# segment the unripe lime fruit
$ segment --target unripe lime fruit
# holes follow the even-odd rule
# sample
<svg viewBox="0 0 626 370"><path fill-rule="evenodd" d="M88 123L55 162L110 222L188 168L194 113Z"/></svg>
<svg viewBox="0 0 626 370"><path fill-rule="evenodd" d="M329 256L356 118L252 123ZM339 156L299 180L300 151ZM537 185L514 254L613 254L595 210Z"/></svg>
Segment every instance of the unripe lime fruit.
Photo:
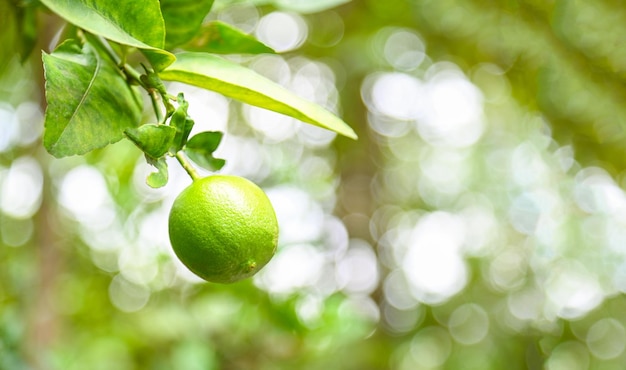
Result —
<svg viewBox="0 0 626 370"><path fill-rule="evenodd" d="M267 196L257 185L242 177L223 175L212 175L195 181L180 193L174 202L169 217L169 233L171 244L178 258L194 273L207 281L221 283L231 283L252 276L268 263L276 250L278 237L278 224L274 210Z"/></svg>

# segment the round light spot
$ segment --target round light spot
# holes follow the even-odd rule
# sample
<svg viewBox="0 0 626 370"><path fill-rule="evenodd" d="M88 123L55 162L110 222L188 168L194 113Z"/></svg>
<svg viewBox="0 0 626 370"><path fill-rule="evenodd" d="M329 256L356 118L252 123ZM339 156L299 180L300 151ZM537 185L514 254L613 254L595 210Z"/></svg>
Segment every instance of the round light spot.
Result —
<svg viewBox="0 0 626 370"><path fill-rule="evenodd" d="M150 296L150 291L147 287L131 283L125 279L120 275L116 275L111 282L109 286L109 294L112 304L122 311L127 312L135 312L140 310L148 303Z"/></svg>
<svg viewBox="0 0 626 370"><path fill-rule="evenodd" d="M88 165L81 165L68 172L63 178L60 185L59 201L64 208L77 220L92 229L103 229L109 227L117 215L113 207L113 202L108 191L107 185L100 171Z"/></svg>
<svg viewBox="0 0 626 370"><path fill-rule="evenodd" d="M255 283L266 291L277 294L289 294L299 289L305 288L316 284L320 278L325 262L323 255L313 246L307 244L291 245L279 252L255 277Z"/></svg>
<svg viewBox="0 0 626 370"><path fill-rule="evenodd" d="M28 242L34 233L34 223L32 218L20 219L15 219L11 217L0 218L0 234L2 243L8 246L17 247L23 245Z"/></svg>
<svg viewBox="0 0 626 370"><path fill-rule="evenodd" d="M388 37L384 46L384 54L385 58L396 70L407 71L417 68L424 60L426 56L424 43L418 35L413 31L409 29L397 29Z"/></svg>
<svg viewBox="0 0 626 370"><path fill-rule="evenodd" d="M386 276L383 286L383 291L387 302L392 306L400 310L406 310L411 309L418 305L417 300L411 295L406 293L410 290L409 282L408 282L404 273L401 269L395 269Z"/></svg>
<svg viewBox="0 0 626 370"><path fill-rule="evenodd" d="M522 286L525 280L526 274L527 263L523 255L516 250L511 249L501 253L491 260L489 268L489 278L496 288L503 291L513 290Z"/></svg>
<svg viewBox="0 0 626 370"><path fill-rule="evenodd" d="M423 85L420 80L407 74L394 72L395 73L385 73L369 76L364 82L361 91L363 100L370 110L374 113L380 114L393 119L402 120L415 120L423 115L426 98L424 94Z"/></svg>
<svg viewBox="0 0 626 370"><path fill-rule="evenodd" d="M450 317L448 324L450 333L455 340L460 343L466 345L470 345L475 344L483 340L487 335L489 331L489 318L485 310L477 304L464 304L455 310Z"/></svg>
<svg viewBox="0 0 626 370"><path fill-rule="evenodd" d="M6 214L15 218L21 219L28 218L35 214L39 208L42 200L43 180L43 175L42 170L38 163L34 158L28 157L20 157L14 161L9 169L4 176L0 175L1 184L0 189L0 209Z"/></svg>
<svg viewBox="0 0 626 370"><path fill-rule="evenodd" d="M303 44L307 37L308 30L307 25L301 17L295 13L276 11L262 17L256 29L256 35L258 39L279 52L283 52L295 49Z"/></svg>
<svg viewBox="0 0 626 370"><path fill-rule="evenodd" d="M485 129L483 119L483 100L481 92L460 72L455 70L445 69L436 73L427 83L425 87L425 93L428 100L425 104L425 118L417 121L417 128L420 135L424 140L433 145L440 145L456 147L467 147L477 142Z"/></svg>
<svg viewBox="0 0 626 370"><path fill-rule="evenodd" d="M588 349L581 343L576 341L569 341L560 344L553 350L545 364L545 370L587 370L590 362Z"/></svg>
<svg viewBox="0 0 626 370"><path fill-rule="evenodd" d="M615 358L621 355L624 351L626 347L626 331L623 325L615 319L611 318L606 318L598 321L590 327L586 337L587 346L593 355L598 358L603 360L607 360Z"/></svg>
<svg viewBox="0 0 626 370"><path fill-rule="evenodd" d="M425 311L422 306L418 306L412 309L401 310L389 304L384 304L382 308L382 315L385 323L390 331L397 333L406 333L416 328L423 319L425 315Z"/></svg>
<svg viewBox="0 0 626 370"><path fill-rule="evenodd" d="M19 123L17 115L13 107L6 103L0 103L0 152L4 152L10 150L16 142L19 135Z"/></svg>
<svg viewBox="0 0 626 370"><path fill-rule="evenodd" d="M464 225L458 217L444 212L436 212L423 217L416 226L411 235L407 253L402 266L410 285L411 291L417 300L429 304L436 304L444 302L464 288L467 282L467 267L460 253L464 238Z"/></svg>
<svg viewBox="0 0 626 370"><path fill-rule="evenodd" d="M434 368L442 366L450 356L452 348L452 344L448 332L439 327L427 327L418 332L411 341L411 355L415 362L420 365L419 368Z"/></svg>
<svg viewBox="0 0 626 370"><path fill-rule="evenodd" d="M545 285L546 294L547 294L550 306L556 315L566 319L575 319L581 317L594 308L601 304L604 298L604 294L596 276L590 273L581 265L572 262L553 268L550 276Z"/></svg>
<svg viewBox="0 0 626 370"><path fill-rule="evenodd" d="M374 291L378 285L378 268L376 256L371 247L366 242L359 240L352 240L351 246L341 260L337 262L336 276L337 282L340 288L345 291L351 293L363 293L368 294Z"/></svg>

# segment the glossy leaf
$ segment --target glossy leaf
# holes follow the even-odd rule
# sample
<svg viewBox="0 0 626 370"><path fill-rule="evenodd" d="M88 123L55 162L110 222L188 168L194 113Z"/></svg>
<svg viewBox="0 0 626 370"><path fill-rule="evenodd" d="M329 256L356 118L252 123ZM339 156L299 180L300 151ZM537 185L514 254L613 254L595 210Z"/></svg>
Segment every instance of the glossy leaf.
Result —
<svg viewBox="0 0 626 370"><path fill-rule="evenodd" d="M172 54L164 50L165 34L165 27L158 0L130 1L108 1L82 0L41 0L49 9L71 23L89 32L119 43L141 49L153 65L156 70L160 70L173 62L175 58Z"/></svg>
<svg viewBox="0 0 626 370"><path fill-rule="evenodd" d="M125 135L138 147L146 154L153 158L160 158L167 152L173 144L174 138L177 132L176 128L170 126L159 124L146 124L139 127L125 130Z"/></svg>
<svg viewBox="0 0 626 370"><path fill-rule="evenodd" d="M276 53L273 49L239 29L223 22L219 21L213 21L202 27L197 37L184 47L190 51L198 51L221 54L233 54L238 53L247 54Z"/></svg>
<svg viewBox="0 0 626 370"><path fill-rule="evenodd" d="M185 153L197 164L211 171L216 171L222 168L226 160L213 157L213 153L219 145L223 136L223 132L201 132L192 137L187 144L185 148Z"/></svg>
<svg viewBox="0 0 626 370"><path fill-rule="evenodd" d="M346 123L332 113L318 105L303 99L276 83L247 68L219 57L205 53L191 52L177 53L177 61L160 73L162 79L182 82L218 92L224 95L252 105L278 112L298 119L304 122L334 131L345 136L356 139L356 134Z"/></svg>
<svg viewBox="0 0 626 370"><path fill-rule="evenodd" d="M212 0L160 0L161 11L165 22L166 34L165 45L169 48L177 46L185 43L194 37L194 36L200 29L204 19L211 9L214 1Z"/></svg>
<svg viewBox="0 0 626 370"><path fill-rule="evenodd" d="M89 43L82 46L72 39L61 44L52 54L42 54L46 81L45 85L47 104L45 120L44 146L53 155L57 157L87 153L92 150L120 140L125 129L137 126L141 119L142 102L136 91L127 85L126 81L112 62L96 53Z"/></svg>
<svg viewBox="0 0 626 370"><path fill-rule="evenodd" d="M156 159L147 156L146 158L149 164L155 167L158 171L150 173L147 177L146 180L147 185L153 188L158 188L162 187L166 185L168 181L168 170L167 163L164 157Z"/></svg>

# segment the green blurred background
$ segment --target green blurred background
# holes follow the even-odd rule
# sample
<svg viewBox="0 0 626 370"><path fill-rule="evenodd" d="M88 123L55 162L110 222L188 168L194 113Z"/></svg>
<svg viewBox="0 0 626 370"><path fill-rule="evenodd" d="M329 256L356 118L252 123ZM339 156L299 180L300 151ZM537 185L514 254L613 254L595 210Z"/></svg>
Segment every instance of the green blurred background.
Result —
<svg viewBox="0 0 626 370"><path fill-rule="evenodd" d="M171 84L168 90L185 92L197 130L222 130L227 133L216 155L228 161L222 172L248 177L265 188L276 209L281 229L279 252L254 279L226 286L200 282L173 257L167 237L167 213L174 198L191 180L173 163L168 186L154 191L143 182L150 169L131 143L121 142L83 157L53 159L40 145L45 105L40 49L52 50L61 21L42 10L19 17L11 16L10 0L0 0L0 64L7 70L0 81L0 369L524 369L624 369L626 361L626 169L626 8L617 0L489 0L217 1L210 18L230 22L283 53L239 58L242 63L342 116L361 137L356 142L260 109L242 105L207 91ZM32 40L35 49L21 65L18 56L31 46L23 40Z"/></svg>

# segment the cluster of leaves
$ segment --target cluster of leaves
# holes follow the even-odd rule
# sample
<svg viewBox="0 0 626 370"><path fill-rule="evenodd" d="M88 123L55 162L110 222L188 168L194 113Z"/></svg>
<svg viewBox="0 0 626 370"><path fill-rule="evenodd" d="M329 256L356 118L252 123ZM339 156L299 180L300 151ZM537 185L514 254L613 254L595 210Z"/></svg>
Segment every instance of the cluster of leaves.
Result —
<svg viewBox="0 0 626 370"><path fill-rule="evenodd" d="M203 23L213 4L213 0L188 1L184 0L158 0L110 2L41 0L47 8L68 22L60 44L52 53L42 55L45 72L47 108L45 118L44 146L53 156L81 155L126 137L138 146L158 171L148 177L147 183L154 188L167 184L166 156L175 156L183 163L179 154L182 150L197 164L214 171L222 167L225 161L212 157L223 135L218 132L204 132L189 138L194 121L187 115L188 103L182 94L171 95L161 80L181 82L214 91L239 101L281 113L355 139L355 132L342 120L320 106L300 98L283 87L247 68L216 55L236 53L274 53L272 49L239 29L219 21ZM142 124L143 101L140 94L140 87L150 95L157 123ZM145 73L141 74L136 69L140 64Z"/></svg>

